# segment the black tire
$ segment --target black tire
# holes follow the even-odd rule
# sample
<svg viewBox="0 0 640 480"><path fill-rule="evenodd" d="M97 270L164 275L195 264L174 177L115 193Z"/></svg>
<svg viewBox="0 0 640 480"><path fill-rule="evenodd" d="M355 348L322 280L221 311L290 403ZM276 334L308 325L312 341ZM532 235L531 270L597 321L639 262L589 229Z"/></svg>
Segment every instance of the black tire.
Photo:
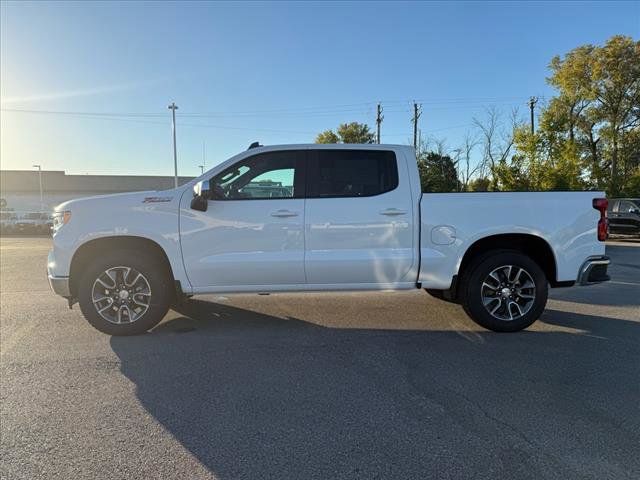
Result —
<svg viewBox="0 0 640 480"><path fill-rule="evenodd" d="M525 254L515 250L504 250L500 249L487 252L471 262L462 274L459 295L460 302L468 316L478 324L490 330L498 332L515 332L526 328L536 321L545 309L548 293L548 281L545 274L538 264ZM498 303L492 303L486 308L483 302L483 284L490 274L501 267L509 265L523 269L531 278L535 287L535 294L530 290L525 291L534 297L528 310L522 315L512 320L497 318L488 310ZM513 310L508 304L508 312L500 307L503 315L510 315ZM506 298L506 293L504 299L495 299L502 304L504 300L508 303L511 297ZM500 296L503 289L498 289L496 297ZM526 300L517 300L523 302L529 302ZM521 309L517 306L516 312Z"/></svg>
<svg viewBox="0 0 640 480"><path fill-rule="evenodd" d="M165 316L175 296L172 287L172 277L165 264L152 254L143 251L115 250L92 260L82 274L78 287L78 299L80 308L84 316L93 327L106 334L116 336L135 335L144 333L156 326ZM128 323L113 323L102 317L92 300L94 282L107 270L121 266L133 268L142 274L150 287L150 294L148 302L148 309L135 321Z"/></svg>

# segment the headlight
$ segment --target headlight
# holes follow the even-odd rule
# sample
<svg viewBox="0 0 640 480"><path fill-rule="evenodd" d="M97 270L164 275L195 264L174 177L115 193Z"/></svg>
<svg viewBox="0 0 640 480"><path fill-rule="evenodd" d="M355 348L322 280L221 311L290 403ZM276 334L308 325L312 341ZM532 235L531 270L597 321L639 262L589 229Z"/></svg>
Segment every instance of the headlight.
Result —
<svg viewBox="0 0 640 480"><path fill-rule="evenodd" d="M61 227L69 222L71 218L71 211L62 211L53 213L53 231L54 233L60 229Z"/></svg>

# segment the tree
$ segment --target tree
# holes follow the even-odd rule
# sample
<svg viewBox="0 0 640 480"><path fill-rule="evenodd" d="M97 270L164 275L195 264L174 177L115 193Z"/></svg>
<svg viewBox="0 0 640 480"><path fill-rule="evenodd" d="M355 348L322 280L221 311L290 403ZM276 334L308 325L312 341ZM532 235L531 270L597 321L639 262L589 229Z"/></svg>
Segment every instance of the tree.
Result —
<svg viewBox="0 0 640 480"><path fill-rule="evenodd" d="M517 191L578 190L584 189L585 185L582 176L581 164L575 148L575 143L567 142L549 154L549 144L545 136L538 133L532 134L528 126L518 126L514 131L514 144L516 152L509 161L501 161L494 171L497 183L502 190Z"/></svg>
<svg viewBox="0 0 640 480"><path fill-rule="evenodd" d="M423 191L432 193L437 192L453 192L458 191L459 185L454 161L448 155L444 155L434 152L430 152L421 155L418 159L418 166L421 184Z"/></svg>
<svg viewBox="0 0 640 480"><path fill-rule="evenodd" d="M609 140L610 148L611 176L609 184L609 190L613 196L620 193L621 187L619 176L621 166L619 157L621 140L631 128L637 128L640 124L640 42L635 42L630 37L614 36L602 47L598 49L594 59L593 80L595 84L595 96L598 102L597 110L602 120L607 123L602 130L603 135Z"/></svg>
<svg viewBox="0 0 640 480"><path fill-rule="evenodd" d="M481 177L474 179L469 183L468 188L470 191L477 192L485 192L489 191L489 187L491 182L488 178L484 177Z"/></svg>
<svg viewBox="0 0 640 480"><path fill-rule="evenodd" d="M327 130L317 135L315 143L322 144L334 144L340 142L340 138L331 130Z"/></svg>
<svg viewBox="0 0 640 480"><path fill-rule="evenodd" d="M462 190L467 191L472 178L480 169L482 165L477 162L473 165L472 160L472 154L474 150L480 143L477 137L470 132L467 132L464 137L463 144L458 150L457 148L458 154L457 161L459 168L460 178L462 185Z"/></svg>
<svg viewBox="0 0 640 480"><path fill-rule="evenodd" d="M336 132L329 130L320 133L316 138L315 143L342 143L365 144L375 143L375 134L370 131L370 127L366 124L361 124L357 122L339 124Z"/></svg>
<svg viewBox="0 0 640 480"><path fill-rule="evenodd" d="M590 188L605 189L610 196L639 194L640 156L640 42L624 36L613 36L603 46L587 45L579 46L563 56L556 56L550 61L548 82L558 93L541 108L537 130L533 135L514 111L509 122L503 122L500 113L495 109L488 109L483 119L473 119L479 133L482 155L476 174L479 178L490 178L489 190L569 190ZM463 175L463 184L469 183L469 175Z"/></svg>
<svg viewBox="0 0 640 480"><path fill-rule="evenodd" d="M493 107L486 110L486 115L484 121L473 117L473 123L479 131L481 138L480 142L483 150L483 156L478 170L482 178L490 177L490 190L498 190L501 188L500 181L500 174L503 174L514 145L514 139L515 131L522 122L519 118L518 109L512 110L509 124L505 127L500 111Z"/></svg>
<svg viewBox="0 0 640 480"><path fill-rule="evenodd" d="M606 185L609 195L616 196L626 189L625 185L633 171L633 152L626 147L629 143L628 135L635 137L640 124L640 42L635 42L630 36L612 36L603 46L586 45L575 48L563 57L555 56L550 63L551 76L546 80L558 90L558 96L552 100L542 114L541 128L548 139L550 151L573 150L582 168L589 170L590 184L600 189Z"/></svg>
<svg viewBox="0 0 640 480"><path fill-rule="evenodd" d="M640 197L640 128L635 128L624 135L621 141L620 152L620 156L624 159L623 168L621 172L624 180L621 192L622 196L635 197Z"/></svg>

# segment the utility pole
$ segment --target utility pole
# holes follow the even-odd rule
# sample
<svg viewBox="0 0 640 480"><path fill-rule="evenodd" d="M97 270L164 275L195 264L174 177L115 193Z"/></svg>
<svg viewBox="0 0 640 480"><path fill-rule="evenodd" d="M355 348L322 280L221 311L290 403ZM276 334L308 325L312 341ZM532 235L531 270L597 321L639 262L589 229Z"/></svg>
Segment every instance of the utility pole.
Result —
<svg viewBox="0 0 640 480"><path fill-rule="evenodd" d="M39 165L33 165L33 168L38 168L39 183L40 203L40 207L41 213L44 209L43 196L43 188L41 170L41 165L37 164Z"/></svg>
<svg viewBox="0 0 640 480"><path fill-rule="evenodd" d="M413 134L413 145L417 153L418 128L418 120L420 117L422 112L421 111L421 106L419 106L414 100L413 108L414 106L413 125L414 129Z"/></svg>
<svg viewBox="0 0 640 480"><path fill-rule="evenodd" d="M461 186L460 178L459 163L461 151L461 149L456 149L452 151L457 154L456 155L455 160L456 174L457 179L456 186L456 191L460 193L460 184Z"/></svg>
<svg viewBox="0 0 640 480"><path fill-rule="evenodd" d="M198 166L201 170L201 176L204 172L204 165L198 165Z"/></svg>
<svg viewBox="0 0 640 480"><path fill-rule="evenodd" d="M173 142L174 164L174 188L178 188L178 180L177 159L176 136L175 112L178 108L173 101L172 104L168 106L168 109L172 110L172 126Z"/></svg>
<svg viewBox="0 0 640 480"><path fill-rule="evenodd" d="M380 144L381 142L381 136L380 134L381 124L384 118L385 117L381 115L383 110L380 103L378 103L377 108L377 116L376 120L377 128L377 143Z"/></svg>
<svg viewBox="0 0 640 480"><path fill-rule="evenodd" d="M534 109L538 99L537 97L532 96L529 101L530 115L531 134L534 135L535 131L534 120Z"/></svg>

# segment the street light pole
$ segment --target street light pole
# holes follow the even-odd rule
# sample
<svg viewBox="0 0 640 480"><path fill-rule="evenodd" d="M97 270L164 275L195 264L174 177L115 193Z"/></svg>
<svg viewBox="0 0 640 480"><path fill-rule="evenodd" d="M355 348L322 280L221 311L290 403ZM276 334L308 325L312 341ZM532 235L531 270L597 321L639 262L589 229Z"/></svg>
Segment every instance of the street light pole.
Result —
<svg viewBox="0 0 640 480"><path fill-rule="evenodd" d="M178 108L173 101L172 104L168 106L168 109L172 110L172 126L173 142L174 164L174 188L178 188L178 180L177 159L176 136L175 112Z"/></svg>
<svg viewBox="0 0 640 480"><path fill-rule="evenodd" d="M44 210L43 203L43 189L42 180L41 169L41 165L37 164L39 165L33 165L33 168L38 168L39 179L39 183L40 203L40 210L42 211Z"/></svg>

